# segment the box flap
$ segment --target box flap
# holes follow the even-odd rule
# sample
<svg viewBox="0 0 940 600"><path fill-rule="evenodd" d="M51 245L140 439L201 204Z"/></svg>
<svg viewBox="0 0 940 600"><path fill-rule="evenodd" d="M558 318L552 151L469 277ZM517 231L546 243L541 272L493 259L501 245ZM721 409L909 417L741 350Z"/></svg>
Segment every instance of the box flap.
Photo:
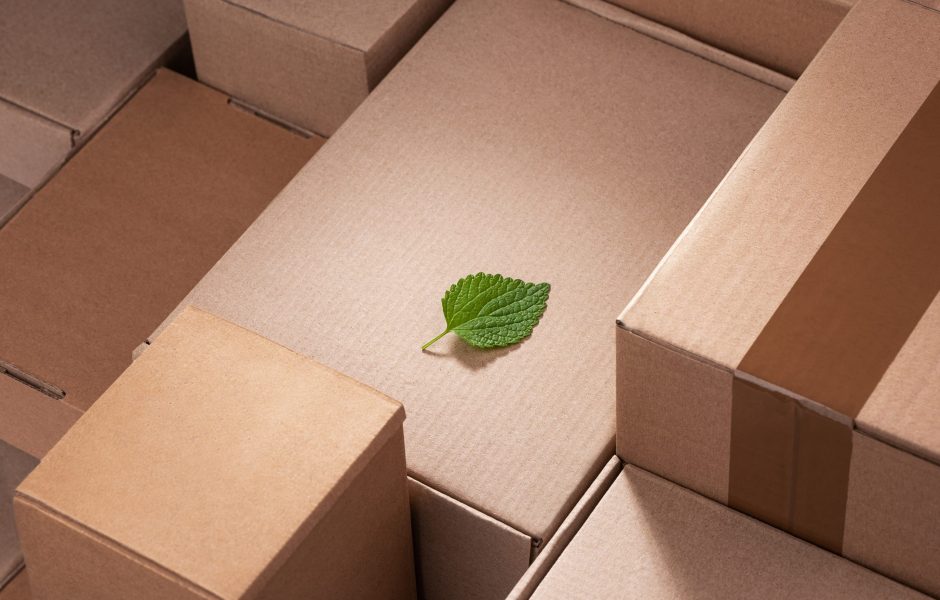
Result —
<svg viewBox="0 0 940 600"><path fill-rule="evenodd" d="M17 491L21 495L223 598L240 598L255 583L281 566L273 563L285 548L300 542L401 425L405 415L401 405L371 389L254 334L199 310L186 310L116 382L50 452Z"/></svg>
<svg viewBox="0 0 940 600"><path fill-rule="evenodd" d="M124 97L170 47L185 34L186 28L181 0L153 0L145 2L128 2L124 0L5 0L3 7L4 17L0 24L0 70L4 75L0 82L0 97L80 133L84 133L95 126Z"/></svg>
<svg viewBox="0 0 940 600"><path fill-rule="evenodd" d="M346 373L403 401L409 411L407 435L409 467L419 480L534 537L548 538L612 452L614 383L610 323L620 301L638 287L782 97L780 91L562 2L457 1L204 280L190 298L194 303ZM422 354L419 347L442 329L440 297L456 279L480 270L552 284L549 308L533 336L519 347L488 352L474 351L452 335Z"/></svg>
<svg viewBox="0 0 940 600"><path fill-rule="evenodd" d="M264 16L292 28L303 30L315 36L332 40L341 45L367 52L398 22L411 11L424 6L445 4L442 0L370 0L366 2L350 2L346 0L322 0L315 2L299 2L295 0L222 0Z"/></svg>
<svg viewBox="0 0 940 600"><path fill-rule="evenodd" d="M532 600L567 599L581 596L584 590L591 590L594 597L640 597L651 600L691 597L699 598L830 599L926 599L922 595L882 576L761 523L628 464L534 594Z"/></svg>
<svg viewBox="0 0 940 600"><path fill-rule="evenodd" d="M162 70L0 231L0 356L0 360L64 392L66 402L85 410L130 363L132 350L156 327L323 142L320 138L304 139L277 126L228 105L226 97L181 76Z"/></svg>

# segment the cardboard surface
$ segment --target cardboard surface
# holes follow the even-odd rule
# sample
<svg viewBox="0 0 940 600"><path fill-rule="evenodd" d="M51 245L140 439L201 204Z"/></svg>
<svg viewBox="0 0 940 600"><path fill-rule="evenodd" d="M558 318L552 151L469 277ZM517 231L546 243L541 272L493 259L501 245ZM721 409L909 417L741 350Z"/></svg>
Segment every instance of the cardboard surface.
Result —
<svg viewBox="0 0 940 600"><path fill-rule="evenodd" d="M0 440L0 588L3 588L22 566L23 561L15 529L13 514L13 494L16 487L38 463L37 459L5 443Z"/></svg>
<svg viewBox="0 0 940 600"><path fill-rule="evenodd" d="M17 519L36 597L52 599L213 597L228 600L247 598L413 598L414 581L401 423L405 420L402 406L379 393L254 334L201 311L187 310L159 337L55 447L16 491Z"/></svg>
<svg viewBox="0 0 940 600"><path fill-rule="evenodd" d="M940 410L931 391L940 386L938 320L940 216L935 202L940 186L936 165L940 155L940 13L907 1L864 0L852 11L622 316L620 386L618 405L618 452L622 457L831 550L842 553L932 594L940 593L937 518L909 505L912 489L922 498L935 477L916 476L913 469L899 470L892 477L911 476L910 482L877 487L852 480L889 481L873 463L884 453L856 451L854 427L940 472ZM888 513L871 522L848 516L849 507L876 505ZM864 551L856 553L843 544L846 539L863 540ZM718 457L712 465L701 465L703 456Z"/></svg>
<svg viewBox="0 0 940 600"><path fill-rule="evenodd" d="M0 129L4 134L0 147L0 173L35 188L64 161L75 145L82 143L133 90L180 47L186 28L181 0L157 0L149 2L127 2L120 0L5 0L0 27Z"/></svg>
<svg viewBox="0 0 940 600"><path fill-rule="evenodd" d="M226 97L179 75L162 71L0 231L0 321L0 359L46 386L63 391L65 403L84 411L130 363L132 350L156 327L322 143L321 139L306 139L228 105Z"/></svg>
<svg viewBox="0 0 940 600"><path fill-rule="evenodd" d="M607 598L613 599L722 598L839 599L922 598L926 597L882 576L783 533L635 467L627 466L532 596L533 600Z"/></svg>
<svg viewBox="0 0 940 600"><path fill-rule="evenodd" d="M718 47L793 77L800 75L854 4L856 0L778 0L758 2L747 0L611 0L616 4Z"/></svg>
<svg viewBox="0 0 940 600"><path fill-rule="evenodd" d="M0 228L6 222L19 207L28 196L30 192L29 188L20 184L19 183L0 174Z"/></svg>
<svg viewBox="0 0 940 600"><path fill-rule="evenodd" d="M330 136L450 4L451 0L374 0L352 3L339 0L305 3L288 0L265 1L249 0L186 0L186 11L199 79L300 128Z"/></svg>
<svg viewBox="0 0 940 600"><path fill-rule="evenodd" d="M4 587L0 588L0 600L31 600L31 595L26 572L24 568Z"/></svg>
<svg viewBox="0 0 940 600"><path fill-rule="evenodd" d="M548 540L612 453L614 380L609 321L624 298L634 292L782 97L780 91L566 3L528 0L510 3L465 1L455 4L199 285L188 300L388 393L408 406L407 440L410 470L418 480L536 539ZM482 270L553 284L548 311L530 340L512 349L480 353L450 335L422 354L419 347L443 328L439 297L459 277Z"/></svg>

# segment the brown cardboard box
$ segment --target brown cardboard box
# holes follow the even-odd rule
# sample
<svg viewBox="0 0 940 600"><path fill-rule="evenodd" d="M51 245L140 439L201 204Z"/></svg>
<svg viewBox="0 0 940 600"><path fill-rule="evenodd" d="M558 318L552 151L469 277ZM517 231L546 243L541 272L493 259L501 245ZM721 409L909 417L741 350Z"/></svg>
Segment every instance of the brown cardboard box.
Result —
<svg viewBox="0 0 940 600"><path fill-rule="evenodd" d="M43 600L320 599L407 600L416 597L402 427L405 412L400 404L361 384L252 333L200 311L187 310L121 376L17 489L14 506L34 596Z"/></svg>
<svg viewBox="0 0 940 600"><path fill-rule="evenodd" d="M935 595L940 593L940 408L936 401L940 383L940 204L940 12L899 0L864 0L849 15L622 316L618 339L618 454L629 461Z"/></svg>
<svg viewBox="0 0 940 600"><path fill-rule="evenodd" d="M301 3L291 0L185 0L187 20L190 28L198 76L203 81L275 117L322 135L330 136L441 14L453 0L376 0L365 3L332 0Z"/></svg>
<svg viewBox="0 0 940 600"><path fill-rule="evenodd" d="M614 360L609 323L625 296L634 293L783 96L783 91L588 11L557 0L460 0L445 14L205 278L187 300L388 393L406 404L409 469L415 481L421 584L427 599L503 598L613 454ZM441 294L459 277L482 270L553 284L548 310L531 339L514 348L479 353L450 335L422 354L419 347L442 329Z"/></svg>
<svg viewBox="0 0 940 600"><path fill-rule="evenodd" d="M615 4L683 32L693 37L793 77L798 78L857 0L768 0L757 2L748 0L609 0Z"/></svg>
<svg viewBox="0 0 940 600"><path fill-rule="evenodd" d="M182 48L186 27L181 0L153 0L145 2L128 2L124 0L4 0L0 24L0 174L34 189L124 101L156 67Z"/></svg>
<svg viewBox="0 0 940 600"><path fill-rule="evenodd" d="M0 438L40 457L84 409L88 408L131 361L131 352L168 314L323 142L320 138L307 139L229 105L225 96L173 73L161 70L109 123L91 143L75 156L0 232L0 342L0 400Z"/></svg>
<svg viewBox="0 0 940 600"><path fill-rule="evenodd" d="M16 487L38 463L37 459L0 440L0 589L3 589L9 580L14 577L22 566L22 557L17 540L13 521L12 502L13 494Z"/></svg>
<svg viewBox="0 0 940 600"><path fill-rule="evenodd" d="M626 466L583 526L532 595L532 600L633 599L656 600L678 598L842 599L846 600L925 599L923 595L875 573L790 536L635 467Z"/></svg>

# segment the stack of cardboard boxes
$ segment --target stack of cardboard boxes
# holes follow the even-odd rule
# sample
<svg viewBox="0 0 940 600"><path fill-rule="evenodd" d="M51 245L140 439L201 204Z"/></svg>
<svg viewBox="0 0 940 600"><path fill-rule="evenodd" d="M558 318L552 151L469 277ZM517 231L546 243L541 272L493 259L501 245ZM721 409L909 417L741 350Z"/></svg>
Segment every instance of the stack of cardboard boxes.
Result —
<svg viewBox="0 0 940 600"><path fill-rule="evenodd" d="M934 399L940 386L938 195L940 191L940 9L927 1L886 0L777 2L540 0L382 0L367 8L344 2L186 0L197 76L220 92L166 70L154 76L0 233L0 310L7 325L0 333L0 577L17 573L22 543L35 600L321 598L449 599L747 597L915 598L940 593L940 415ZM552 284L549 308L531 339L509 349L478 352L451 335L423 353L420 345L441 329L440 296L459 277L482 270ZM23 574L0 590L2 600L19 600L29 594Z"/></svg>

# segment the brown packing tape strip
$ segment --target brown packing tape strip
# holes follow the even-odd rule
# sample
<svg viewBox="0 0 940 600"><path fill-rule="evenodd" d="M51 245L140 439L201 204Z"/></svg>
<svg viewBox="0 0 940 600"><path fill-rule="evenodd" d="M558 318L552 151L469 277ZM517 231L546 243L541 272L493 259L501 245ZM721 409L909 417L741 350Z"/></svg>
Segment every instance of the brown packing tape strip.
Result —
<svg viewBox="0 0 940 600"><path fill-rule="evenodd" d="M733 389L729 504L832 550L840 551L851 448L851 420L856 417L940 289L940 85L934 88L815 255L742 360L737 370L790 395L735 378ZM826 407L815 413L795 400L802 397ZM848 417L848 424L823 416L827 409Z"/></svg>

